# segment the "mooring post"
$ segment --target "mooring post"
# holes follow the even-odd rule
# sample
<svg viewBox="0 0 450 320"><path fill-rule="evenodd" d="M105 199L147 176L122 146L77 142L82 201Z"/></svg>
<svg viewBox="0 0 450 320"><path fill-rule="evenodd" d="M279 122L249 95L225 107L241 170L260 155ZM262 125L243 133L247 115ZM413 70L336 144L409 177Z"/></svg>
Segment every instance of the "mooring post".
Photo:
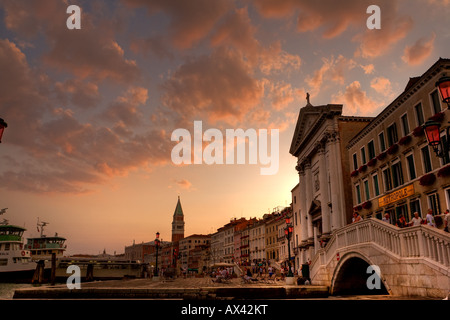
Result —
<svg viewBox="0 0 450 320"><path fill-rule="evenodd" d="M93 276L94 278L93 271L94 268L93 264L88 264L86 274L86 279L87 283L89 281L93 281Z"/></svg>
<svg viewBox="0 0 450 320"><path fill-rule="evenodd" d="M37 263L36 269L33 276L32 280L32 284L38 283L40 284L43 282L44 278L44 262L43 260L39 260Z"/></svg>
<svg viewBox="0 0 450 320"><path fill-rule="evenodd" d="M51 285L53 285L55 284L56 272L56 253L52 253L51 271Z"/></svg>

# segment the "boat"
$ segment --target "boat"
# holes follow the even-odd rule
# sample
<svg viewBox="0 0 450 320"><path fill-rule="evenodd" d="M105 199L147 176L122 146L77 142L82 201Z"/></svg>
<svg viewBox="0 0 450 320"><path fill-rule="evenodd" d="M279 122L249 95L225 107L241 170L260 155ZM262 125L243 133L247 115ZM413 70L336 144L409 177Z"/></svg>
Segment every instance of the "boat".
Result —
<svg viewBox="0 0 450 320"><path fill-rule="evenodd" d="M71 256L58 259L58 264L56 270L56 278L60 281L66 281L70 274L66 273L69 266L74 265L80 268L80 281L107 280L114 280L128 278L139 278L148 277L150 273L148 269L148 264L137 261L132 261L114 257L104 257L98 256L84 257Z"/></svg>
<svg viewBox="0 0 450 320"><path fill-rule="evenodd" d="M32 259L30 250L27 249L24 244L23 233L27 230L23 227L10 224L8 220L4 219L0 224L0 282L16 283L21 282L29 282L33 275L36 268L36 264ZM0 215L4 214L7 208L5 208L0 210Z"/></svg>
<svg viewBox="0 0 450 320"><path fill-rule="evenodd" d="M52 255L55 254L56 260L63 257L64 253L67 248L67 245L65 245L66 238L59 236L56 232L54 236L46 236L44 233L44 228L50 223L46 222L40 222L38 217L37 227L38 233L40 230L40 237L35 237L27 238L27 243L25 248L30 251L32 260L37 261L43 260L45 263L45 269L51 268Z"/></svg>

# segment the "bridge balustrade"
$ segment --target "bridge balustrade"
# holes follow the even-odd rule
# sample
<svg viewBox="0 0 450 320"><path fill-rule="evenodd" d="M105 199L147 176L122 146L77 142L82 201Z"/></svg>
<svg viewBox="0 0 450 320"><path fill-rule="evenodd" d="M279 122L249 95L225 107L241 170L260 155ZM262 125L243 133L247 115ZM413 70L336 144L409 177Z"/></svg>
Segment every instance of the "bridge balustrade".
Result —
<svg viewBox="0 0 450 320"><path fill-rule="evenodd" d="M325 248L322 248L317 251L311 262L311 275L316 274L321 266L326 264L332 259L336 257L337 252L342 249L367 243L373 243L392 253L400 258L416 258L420 257L429 259L440 264L444 267L450 267L450 238L449 234L441 230L425 225L403 228L402 229L375 218L370 218L359 222L347 225L333 232L332 236Z"/></svg>

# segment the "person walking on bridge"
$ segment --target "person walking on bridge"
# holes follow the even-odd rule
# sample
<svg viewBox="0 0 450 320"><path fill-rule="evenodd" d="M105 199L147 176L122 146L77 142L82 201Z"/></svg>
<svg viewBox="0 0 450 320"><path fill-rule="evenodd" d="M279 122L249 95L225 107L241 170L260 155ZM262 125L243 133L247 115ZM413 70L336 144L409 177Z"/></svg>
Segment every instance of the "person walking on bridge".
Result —
<svg viewBox="0 0 450 320"><path fill-rule="evenodd" d="M427 224L433 227L436 227L435 221L433 216L433 212L432 209L428 209L428 212L426 218Z"/></svg>
<svg viewBox="0 0 450 320"><path fill-rule="evenodd" d="M418 212L414 212L414 217L412 219L408 224L410 226L420 226L422 223L423 219L420 217Z"/></svg>

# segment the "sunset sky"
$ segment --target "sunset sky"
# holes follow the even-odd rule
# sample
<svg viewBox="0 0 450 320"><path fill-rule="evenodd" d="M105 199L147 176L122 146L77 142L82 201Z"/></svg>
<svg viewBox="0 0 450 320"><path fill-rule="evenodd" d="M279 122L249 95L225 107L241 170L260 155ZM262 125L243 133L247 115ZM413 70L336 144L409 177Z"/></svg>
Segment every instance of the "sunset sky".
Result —
<svg viewBox="0 0 450 320"><path fill-rule="evenodd" d="M306 104L306 92L310 92L312 104L342 103L344 115L374 116L403 91L410 77L419 76L440 57L450 58L450 0L354 0L346 1L324 0L250 0L246 1L216 0L104 0L82 1L68 0L14 1L0 0L0 117L8 123L0 147L0 208L10 208L2 218L27 228L26 236L37 236L36 224L38 217L48 223L46 235L58 234L67 238L68 254L108 252L123 253L125 245L153 240L158 230L163 240L170 240L172 217L179 194L185 216L185 235L212 233L232 218L259 217L278 206L288 206L291 201L290 191L298 181L294 158L288 152L300 108ZM193 134L194 120L203 120L203 128L232 129L280 129L280 168L275 175L260 175L261 165L173 165L170 154L176 143L171 141L171 133L178 128L185 128ZM82 9L80 30L68 30L66 8L74 3ZM366 25L368 6L373 4L381 7L381 30L369 30Z"/></svg>

